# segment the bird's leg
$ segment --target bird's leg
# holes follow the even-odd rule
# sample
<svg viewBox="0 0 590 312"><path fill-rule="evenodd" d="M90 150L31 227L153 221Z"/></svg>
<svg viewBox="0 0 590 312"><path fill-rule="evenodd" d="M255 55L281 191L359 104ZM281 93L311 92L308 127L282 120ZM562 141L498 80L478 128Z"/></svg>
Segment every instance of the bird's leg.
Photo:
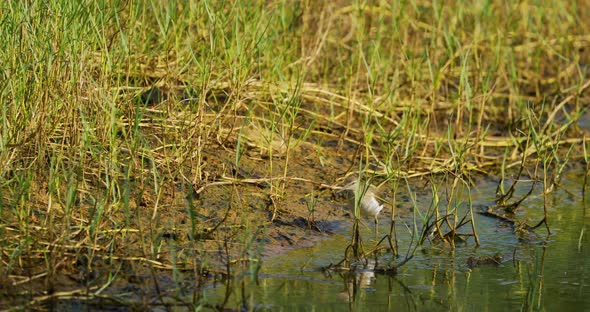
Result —
<svg viewBox="0 0 590 312"><path fill-rule="evenodd" d="M377 238L378 234L378 219L376 215L374 220L375 230L374 228L375 235L375 239Z"/></svg>

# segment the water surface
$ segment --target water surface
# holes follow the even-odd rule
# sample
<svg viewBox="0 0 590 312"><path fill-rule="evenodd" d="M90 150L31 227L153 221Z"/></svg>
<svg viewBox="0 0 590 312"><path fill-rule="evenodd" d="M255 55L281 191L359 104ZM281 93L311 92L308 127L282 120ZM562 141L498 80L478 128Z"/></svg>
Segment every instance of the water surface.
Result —
<svg viewBox="0 0 590 312"><path fill-rule="evenodd" d="M282 256L266 259L258 276L248 275L232 284L233 289L229 302L230 307L245 306L249 309L281 311L344 311L353 310L452 311L575 310L580 311L590 309L590 252L587 229L590 220L583 197L580 171L571 169L557 190L549 196L550 236L542 225L531 234L514 234L513 227L493 218L475 214L476 223L481 245L477 248L472 240L459 244L453 249L447 245L430 243L418 248L413 259L399 269L398 273L392 276L365 270L356 274L337 272L326 273L318 269L341 260L350 241L350 223L345 223L333 234L311 247L293 250ZM541 220L543 215L543 198L540 194L541 185L517 210L518 218L532 225ZM471 190L474 205L492 203L496 188L495 181L487 179ZM470 268L468 264L469 257L490 257L495 255L503 257L499 265L482 265ZM221 301L226 289L223 284L206 290L206 298L212 302ZM400 252L405 253L410 240L407 230L400 230ZM371 229L363 228L363 236L367 246L373 244ZM525 194L531 184L521 183L517 196ZM381 263L397 260L387 254L378 258ZM388 219L382 219L380 232L387 233ZM427 195L417 201L419 205L426 205L430 200ZM409 227L410 220L404 218ZM399 222L398 229L403 228Z"/></svg>

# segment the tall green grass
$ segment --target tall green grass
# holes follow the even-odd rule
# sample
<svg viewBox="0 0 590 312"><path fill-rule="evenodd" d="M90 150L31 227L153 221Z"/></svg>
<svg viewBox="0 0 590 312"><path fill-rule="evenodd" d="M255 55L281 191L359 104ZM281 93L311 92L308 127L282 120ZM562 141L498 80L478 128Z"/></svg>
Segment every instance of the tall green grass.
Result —
<svg viewBox="0 0 590 312"><path fill-rule="evenodd" d="M49 288L54 274L97 270L99 259L120 269L124 260L176 272L190 270L202 277L204 267L229 274L225 268L214 268L205 251L228 249L225 262L255 260L257 253L247 253L261 232L256 229L270 221L248 216L249 199L236 194L235 186L260 185L270 198L273 221L290 194L301 190L289 182L296 178L318 185L359 166L368 173L388 181L440 174L466 186L471 172L496 173L499 168L542 165L541 182L548 188L567 160L582 158L583 130L575 126L588 104L589 7L583 2L549 1L510 3L499 1L453 2L393 1L347 1L325 2L287 1L31 1L6 1L0 4L0 191L0 272L11 280ZM308 156L321 168L333 168L328 175L302 176L297 165L309 150L316 151ZM240 174L245 157L261 159L263 176L250 179ZM106 289L113 279L94 280L84 272L88 292ZM270 138L249 140L240 133L252 123ZM225 206L206 206L200 198L213 188ZM338 154L352 164L325 163ZM263 156L244 153L245 149L266 151ZM447 213L452 212L452 199L448 199ZM222 227L229 232L212 234ZM337 140L337 147L324 143ZM391 182L394 193L399 182Z"/></svg>

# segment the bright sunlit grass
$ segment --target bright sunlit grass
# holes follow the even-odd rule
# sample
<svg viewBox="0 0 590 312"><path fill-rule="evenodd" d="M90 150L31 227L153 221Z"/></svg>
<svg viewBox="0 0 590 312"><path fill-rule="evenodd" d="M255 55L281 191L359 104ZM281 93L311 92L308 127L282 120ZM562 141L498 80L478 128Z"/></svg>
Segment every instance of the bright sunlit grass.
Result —
<svg viewBox="0 0 590 312"><path fill-rule="evenodd" d="M469 184L470 173L504 175L511 169L526 168L528 174L542 183L549 194L567 161L583 159L584 132L576 125L588 105L590 46L590 8L585 2L553 1L528 2L482 1L466 3L459 1L317 1L60 1L7 1L0 4L0 208L0 272L14 285L28 279L46 287L55 273L91 270L98 262L116 267L121 260L148 264L164 270L197 272L213 262L206 253L224 251L229 264L256 259L255 243L264 226L289 211L282 208L292 195L302 197L319 184L330 184L350 170L359 169L384 183L394 193L402 179L438 176L455 187ZM83 284L100 289L110 285L116 273L97 281L85 276ZM315 176L297 171L303 167L314 167ZM545 206L545 220L549 230L551 216ZM251 187L250 196L235 186ZM452 215L451 198L445 214ZM460 226L455 214L452 224Z"/></svg>

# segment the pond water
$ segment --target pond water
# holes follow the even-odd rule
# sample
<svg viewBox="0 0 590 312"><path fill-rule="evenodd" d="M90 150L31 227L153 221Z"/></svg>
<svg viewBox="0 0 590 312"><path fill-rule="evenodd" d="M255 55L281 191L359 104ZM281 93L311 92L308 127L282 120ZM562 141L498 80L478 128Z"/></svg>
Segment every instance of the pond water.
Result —
<svg viewBox="0 0 590 312"><path fill-rule="evenodd" d="M335 232L312 247L293 250L282 256L265 259L259 274L247 274L233 282L227 307L239 309L283 311L382 311L391 310L414 311L474 311L554 310L575 311L590 310L590 248L587 228L590 223L590 214L582 195L583 169L570 169L559 187L550 196L549 209L551 236L542 225L531 234L515 234L512 227L494 218L476 214L475 218L481 246L476 247L472 239L451 249L448 245L427 243L417 249L414 258L401 267L395 275L378 274L370 270L361 270L355 274L334 272L326 273L318 269L341 260L350 241L351 223L345 223ZM538 190L523 202L517 213L518 219L527 220L532 225L538 223L543 214L543 199ZM483 181L470 191L475 204L487 205L492 203L496 188L495 181ZM205 290L205 300L214 304L222 302L227 290L226 285L220 284ZM502 256L499 265L481 265L469 268L468 257L492 257L496 255ZM401 220L398 226L400 253L404 254L411 242ZM371 230L365 227L362 231L366 246L373 245ZM380 223L380 231L387 232L389 222L385 216ZM417 205L429 205L430 198L420 198ZM522 184L518 195L526 194L529 186ZM379 261L392 261L390 256L382 256Z"/></svg>

